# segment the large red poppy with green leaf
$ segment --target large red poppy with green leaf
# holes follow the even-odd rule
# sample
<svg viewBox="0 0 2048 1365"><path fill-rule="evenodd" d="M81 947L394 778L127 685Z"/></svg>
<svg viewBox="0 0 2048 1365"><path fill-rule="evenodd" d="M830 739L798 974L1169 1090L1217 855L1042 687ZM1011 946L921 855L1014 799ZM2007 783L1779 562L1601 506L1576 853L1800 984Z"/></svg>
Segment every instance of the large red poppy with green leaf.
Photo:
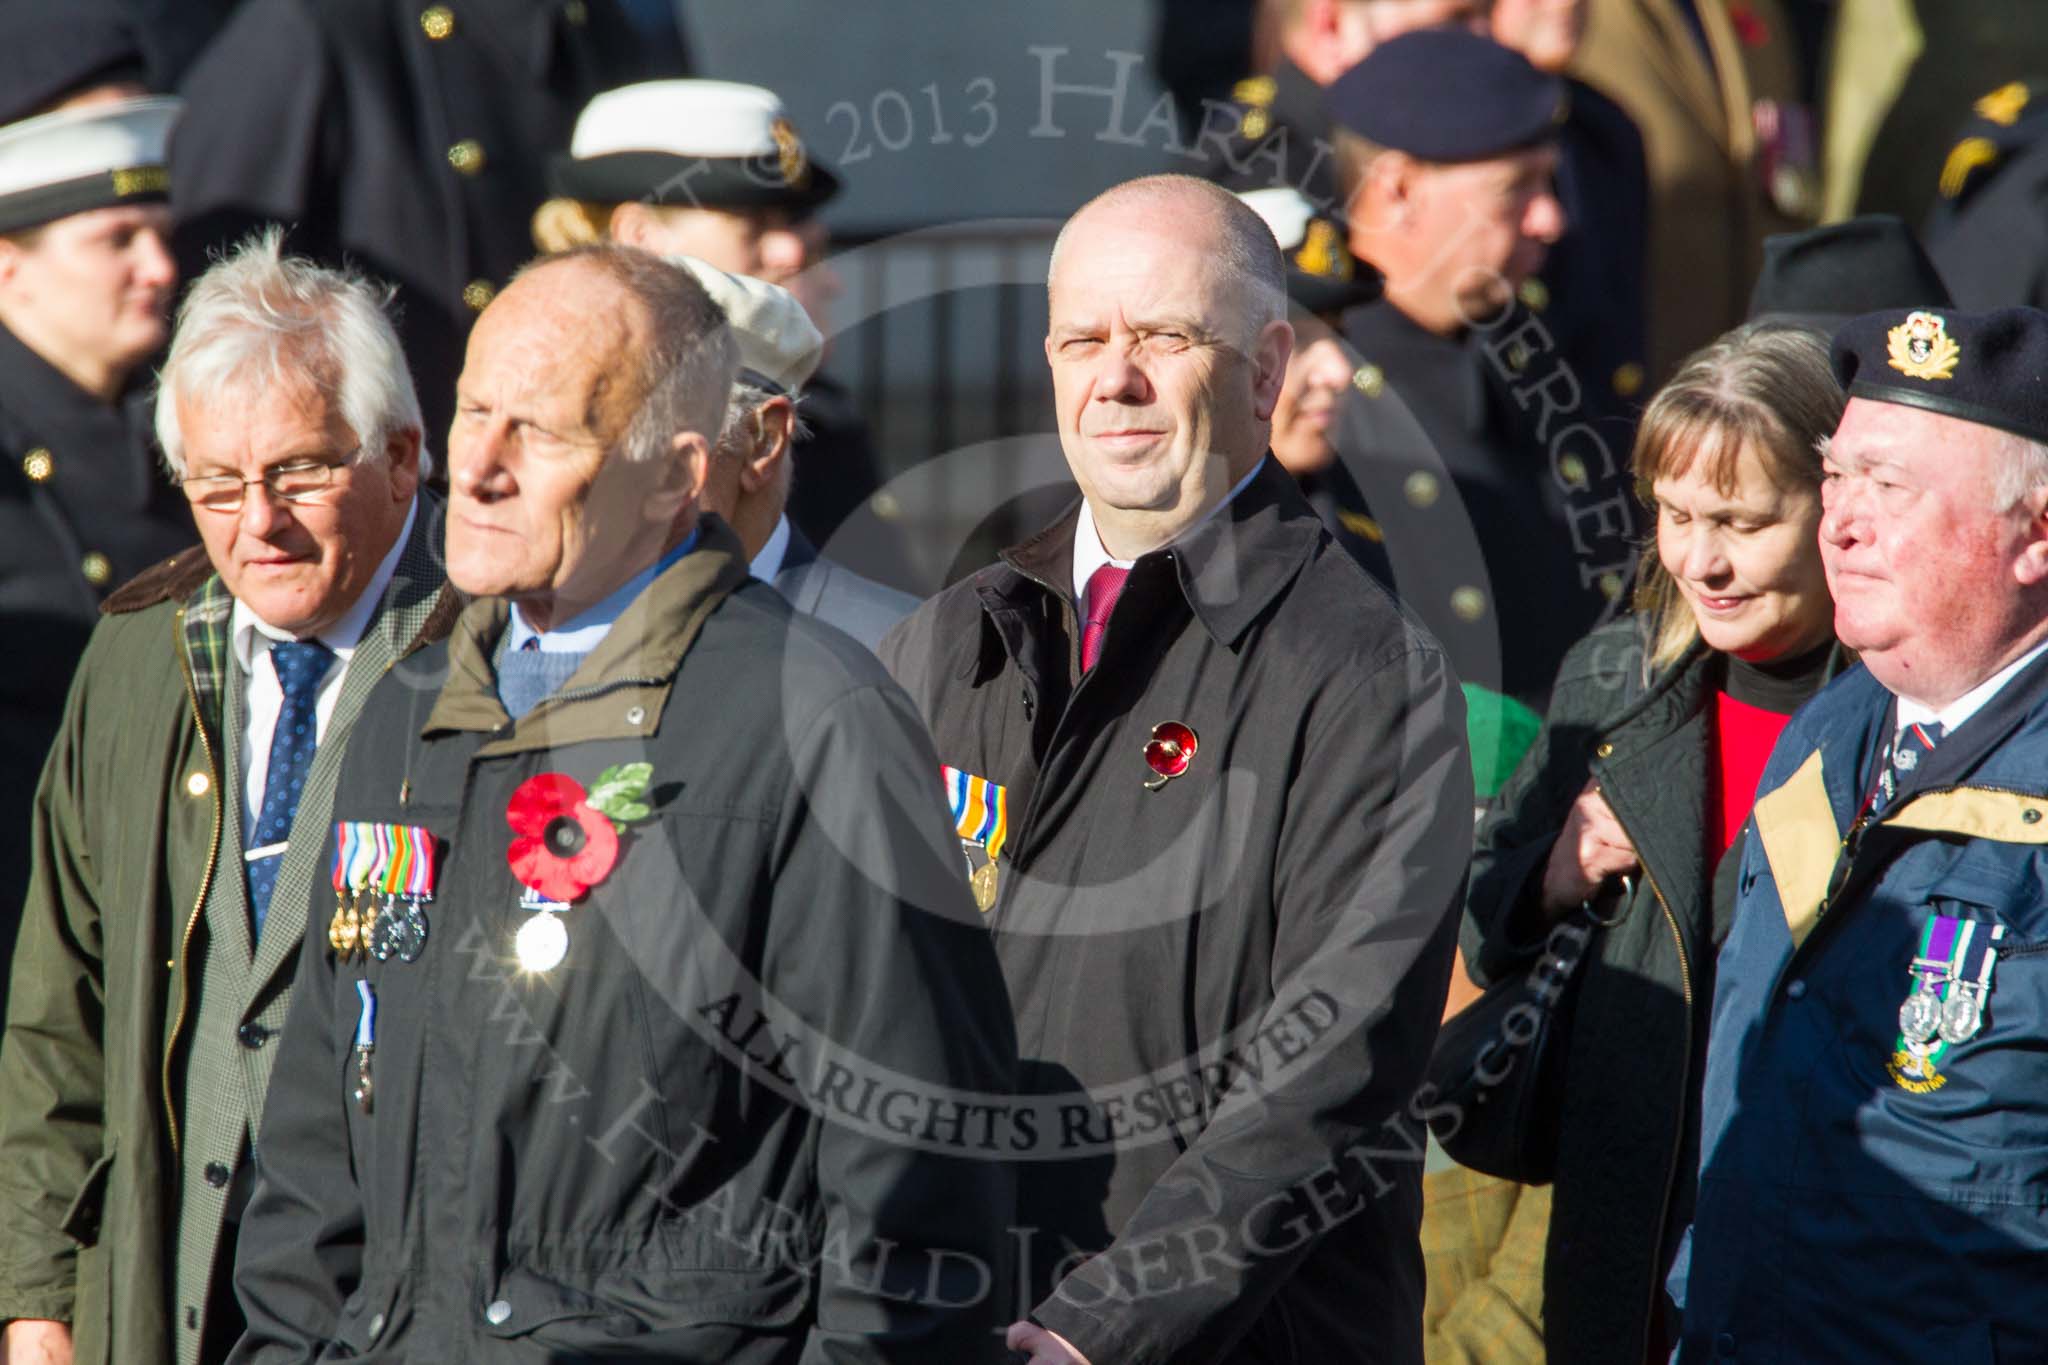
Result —
<svg viewBox="0 0 2048 1365"><path fill-rule="evenodd" d="M620 837L628 825L648 817L651 812L646 796L653 769L645 762L608 767L588 791L573 778L560 772L540 773L518 786L509 801L504 815L515 836L507 852L509 866L519 881L552 901L573 902L610 875L620 854Z"/></svg>

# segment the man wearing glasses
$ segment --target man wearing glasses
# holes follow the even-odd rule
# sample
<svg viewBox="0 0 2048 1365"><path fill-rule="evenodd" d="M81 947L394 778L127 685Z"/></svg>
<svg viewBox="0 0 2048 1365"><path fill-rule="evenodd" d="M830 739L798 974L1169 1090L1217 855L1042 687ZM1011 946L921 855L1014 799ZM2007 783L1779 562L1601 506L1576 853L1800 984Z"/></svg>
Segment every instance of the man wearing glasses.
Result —
<svg viewBox="0 0 2048 1365"><path fill-rule="evenodd" d="M157 434L204 544L143 574L111 597L82 662L34 807L31 878L0 1059L0 1318L7 1360L217 1361L242 1330L230 1273L238 1223L254 1178L251 1150L316 877L342 746L375 681L454 618L439 558L441 502L418 488L425 465L419 404L379 289L363 279L281 256L274 231L207 271L183 303L156 405Z"/></svg>

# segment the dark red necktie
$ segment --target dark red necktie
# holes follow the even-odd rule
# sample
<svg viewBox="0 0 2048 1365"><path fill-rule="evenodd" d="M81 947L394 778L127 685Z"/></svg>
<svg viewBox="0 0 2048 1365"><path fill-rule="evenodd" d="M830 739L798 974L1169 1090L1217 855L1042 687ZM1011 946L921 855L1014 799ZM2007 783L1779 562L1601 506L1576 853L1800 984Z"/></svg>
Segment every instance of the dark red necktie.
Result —
<svg viewBox="0 0 2048 1365"><path fill-rule="evenodd" d="M1087 582L1084 597L1085 618L1081 641L1081 652L1083 671L1092 670L1099 656L1109 620L1130 571L1105 563L1096 569Z"/></svg>

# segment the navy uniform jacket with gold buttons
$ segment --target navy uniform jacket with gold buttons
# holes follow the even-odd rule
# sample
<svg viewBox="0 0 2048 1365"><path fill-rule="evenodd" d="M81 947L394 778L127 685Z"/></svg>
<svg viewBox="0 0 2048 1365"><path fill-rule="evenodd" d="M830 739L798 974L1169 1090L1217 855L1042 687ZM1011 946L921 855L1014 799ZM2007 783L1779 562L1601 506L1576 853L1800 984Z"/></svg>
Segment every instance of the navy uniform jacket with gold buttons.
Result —
<svg viewBox="0 0 2048 1365"><path fill-rule="evenodd" d="M186 503L161 472L151 440L149 398L139 391L110 406L81 390L4 329L0 329L0 626L10 644L8 668L0 671L0 945L11 951L21 895L27 880L29 807L48 748L57 730L72 674L107 591L197 539ZM6 982L0 978L0 1005L4 1005Z"/></svg>
<svg viewBox="0 0 2048 1365"><path fill-rule="evenodd" d="M1345 338L1363 362L1354 382L1363 395L1347 405L1337 443L1382 535L1396 594L1444 644L1461 679L1505 692L1540 709L1564 654L1622 594L1643 518L1627 477L1629 426L1593 402L1590 384L1563 354L1541 317L1517 305L1492 324L1454 339L1432 334L1384 299L1346 314Z"/></svg>
<svg viewBox="0 0 2048 1365"><path fill-rule="evenodd" d="M400 331L424 407L430 443L446 431L469 324L511 273L534 255L529 217L545 196L545 156L567 147L580 108L598 91L658 73L642 70L631 28L612 0L250 0L189 72L182 89L189 104L170 153L178 255L189 278L203 267L206 253L269 221L292 225L290 249L329 261L347 260L399 288Z"/></svg>
<svg viewBox="0 0 2048 1365"><path fill-rule="evenodd" d="M1719 958L1702 1113L1702 1173L1689 1247L1671 1281L1685 1302L1681 1362L1729 1359L1780 1362L1938 1360L1958 1365L2048 1359L2048 1321L2039 1310L2039 1275L2048 1235L2048 849L2048 661L2035 661L1922 759L1874 823L1858 818L1893 721L1892 697L1860 666L1837 679L1792 719L1762 780L1742 865L1734 924ZM1909 1052L1899 1021L1927 917L1936 912L2006 929L1979 1032L1923 1058Z"/></svg>
<svg viewBox="0 0 2048 1365"><path fill-rule="evenodd" d="M1939 179L1939 196L1928 222L1927 249L1960 308L1981 309L2023 304L2048 307L2048 81L2009 83L1979 99L1948 154Z"/></svg>
<svg viewBox="0 0 2048 1365"><path fill-rule="evenodd" d="M1641 134L1624 109L1583 82L1571 81L1569 116L1559 129L1556 192L1567 219L1566 233L1550 250L1542 270L1522 287L1521 300L1540 316L1574 366L1589 403L1631 419L1647 399L1645 266L1648 229L1648 185Z"/></svg>

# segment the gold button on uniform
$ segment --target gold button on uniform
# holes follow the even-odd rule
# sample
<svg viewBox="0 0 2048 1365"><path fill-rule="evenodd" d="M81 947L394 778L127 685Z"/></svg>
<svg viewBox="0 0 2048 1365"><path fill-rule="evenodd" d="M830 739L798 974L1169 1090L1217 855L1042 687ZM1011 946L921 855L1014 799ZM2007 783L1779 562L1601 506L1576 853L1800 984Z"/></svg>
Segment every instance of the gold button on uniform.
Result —
<svg viewBox="0 0 2048 1365"><path fill-rule="evenodd" d="M1521 302L1532 311L1541 312L1546 309L1550 300L1550 294L1546 284L1539 278L1531 277L1523 282L1518 291Z"/></svg>
<svg viewBox="0 0 2048 1365"><path fill-rule="evenodd" d="M209 792L211 785L211 779L207 773L195 771L188 776L185 786L189 795L196 798L204 796Z"/></svg>
<svg viewBox="0 0 2048 1365"><path fill-rule="evenodd" d="M471 281L463 288L462 297L465 304L473 311L481 312L495 298L496 288L489 280L479 278Z"/></svg>
<svg viewBox="0 0 2048 1365"><path fill-rule="evenodd" d="M1384 390L1385 378L1383 370L1375 364L1365 363L1358 368L1352 378L1353 387L1370 398L1378 398Z"/></svg>
<svg viewBox="0 0 2048 1365"><path fill-rule="evenodd" d="M1468 585L1455 588L1450 597L1450 605L1455 615L1467 622L1477 621L1486 611L1486 601L1484 593L1477 587Z"/></svg>
<svg viewBox="0 0 2048 1365"><path fill-rule="evenodd" d="M1595 757L1604 759L1611 756L1614 750L1614 745L1610 742L1602 742L1595 748Z"/></svg>
<svg viewBox="0 0 2048 1365"><path fill-rule="evenodd" d="M480 144L475 139L462 139L449 148L447 154L448 163L459 173L472 176L482 173L486 163L486 156Z"/></svg>
<svg viewBox="0 0 2048 1365"><path fill-rule="evenodd" d="M1645 373L1642 366L1634 362L1628 362L1617 368L1612 379L1613 388L1618 395L1625 397L1632 396L1642 389L1645 379Z"/></svg>
<svg viewBox="0 0 2048 1365"><path fill-rule="evenodd" d="M46 482L54 472L54 461L48 449L43 447L37 447L28 451L22 460L22 469L27 478L36 483Z"/></svg>
<svg viewBox="0 0 2048 1365"><path fill-rule="evenodd" d="M102 553L96 551L85 554L81 561L81 571L86 580L95 586L104 586L112 577L112 566L110 560Z"/></svg>
<svg viewBox="0 0 2048 1365"><path fill-rule="evenodd" d="M1619 598L1623 587L1623 579L1621 574L1613 571L1608 571L1600 576L1599 587L1606 598L1611 601Z"/></svg>
<svg viewBox="0 0 2048 1365"><path fill-rule="evenodd" d="M583 0L568 0L564 7L563 13L566 20L572 27L582 27L587 23L588 17L587 6Z"/></svg>
<svg viewBox="0 0 2048 1365"><path fill-rule="evenodd" d="M421 13L419 22L422 30L428 39L438 41L448 38L454 32L455 20L453 12L446 5L435 5L428 8Z"/></svg>
<svg viewBox="0 0 2048 1365"><path fill-rule="evenodd" d="M1418 508L1426 508L1434 504L1440 496L1440 482L1434 475L1425 471L1417 471L1408 476L1403 485L1404 494L1412 505Z"/></svg>
<svg viewBox="0 0 2048 1365"><path fill-rule="evenodd" d="M1583 459L1574 453L1567 453L1558 459L1558 472L1571 487L1582 490L1588 485L1587 468Z"/></svg>

